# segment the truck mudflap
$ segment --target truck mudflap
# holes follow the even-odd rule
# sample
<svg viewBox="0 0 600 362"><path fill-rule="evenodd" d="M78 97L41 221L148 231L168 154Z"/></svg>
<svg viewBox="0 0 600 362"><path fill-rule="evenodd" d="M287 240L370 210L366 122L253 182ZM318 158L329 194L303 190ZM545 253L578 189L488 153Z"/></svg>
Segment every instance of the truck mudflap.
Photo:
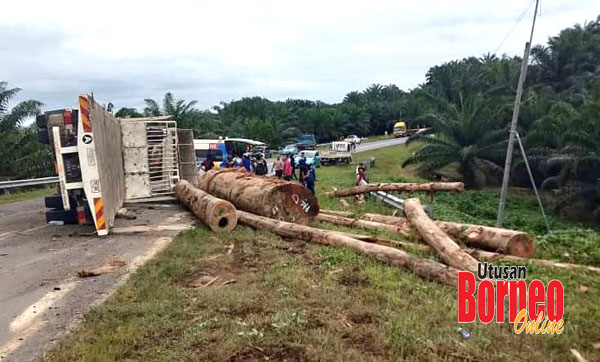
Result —
<svg viewBox="0 0 600 362"><path fill-rule="evenodd" d="M121 129L119 121L110 113L94 101L93 97L86 95L80 95L78 101L79 110L77 150L79 155L82 183L84 191L98 235L106 235L113 224L117 212L124 202L124 180Z"/></svg>

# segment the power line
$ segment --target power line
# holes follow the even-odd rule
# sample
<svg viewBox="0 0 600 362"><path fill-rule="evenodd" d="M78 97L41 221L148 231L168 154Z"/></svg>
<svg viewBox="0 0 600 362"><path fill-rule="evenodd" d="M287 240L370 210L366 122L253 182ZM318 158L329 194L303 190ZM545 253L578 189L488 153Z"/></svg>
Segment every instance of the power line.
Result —
<svg viewBox="0 0 600 362"><path fill-rule="evenodd" d="M498 50L503 46L505 42L514 31L516 28L520 23L526 16L533 5L534 3L535 5L536 0L531 0L530 2L515 20L515 22L511 28L502 40L493 53L493 54L497 54Z"/></svg>

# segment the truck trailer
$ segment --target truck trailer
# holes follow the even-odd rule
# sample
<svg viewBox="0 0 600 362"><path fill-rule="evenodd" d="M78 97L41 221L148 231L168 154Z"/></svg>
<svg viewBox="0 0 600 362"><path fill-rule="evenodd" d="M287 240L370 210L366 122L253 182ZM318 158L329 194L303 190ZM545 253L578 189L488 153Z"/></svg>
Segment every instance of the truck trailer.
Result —
<svg viewBox="0 0 600 362"><path fill-rule="evenodd" d="M47 222L66 224L93 224L98 235L107 235L113 225L117 212L125 202L135 200L152 200L173 194L175 185L182 177L194 183L197 173L192 130L177 129L177 123L167 116L162 117L119 119L109 112L90 95L79 95L76 107L45 112L35 119L40 129L38 134L40 142L53 145L55 168L59 179L58 194L45 199Z"/></svg>

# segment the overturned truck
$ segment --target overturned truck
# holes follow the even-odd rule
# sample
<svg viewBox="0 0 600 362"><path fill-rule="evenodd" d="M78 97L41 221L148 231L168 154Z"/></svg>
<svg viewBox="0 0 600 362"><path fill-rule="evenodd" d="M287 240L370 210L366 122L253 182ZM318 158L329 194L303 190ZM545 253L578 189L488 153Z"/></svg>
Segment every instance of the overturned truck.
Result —
<svg viewBox="0 0 600 362"><path fill-rule="evenodd" d="M39 142L53 145L55 168L59 178L58 194L45 199L47 221L68 224L83 224L92 223L99 235L107 235L112 226L117 212L125 201L141 199L153 200L174 193L175 186L179 180L184 178L193 183L197 182L196 166L192 131L178 129L176 122L167 117L119 119L109 112L90 95L79 95L76 108L49 111L36 117L36 123L40 129L38 134Z"/></svg>

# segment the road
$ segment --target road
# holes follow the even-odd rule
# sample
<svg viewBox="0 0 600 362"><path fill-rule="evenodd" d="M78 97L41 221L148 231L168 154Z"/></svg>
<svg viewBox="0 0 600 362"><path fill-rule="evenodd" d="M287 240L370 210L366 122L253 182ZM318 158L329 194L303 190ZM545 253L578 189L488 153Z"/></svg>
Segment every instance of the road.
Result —
<svg viewBox="0 0 600 362"><path fill-rule="evenodd" d="M79 226L52 226L45 223L43 198L0 206L0 294L0 360L5 361L23 361L38 360L42 352L74 326L91 306L104 300L138 267L168 245L177 232L155 232L151 234L111 235L99 238L92 233L91 227ZM193 222L188 213L175 204L128 205L131 214L136 216L135 220L117 219L117 226L168 224L190 226ZM97 277L79 278L76 271L93 269L116 259L126 262L125 266Z"/></svg>
<svg viewBox="0 0 600 362"><path fill-rule="evenodd" d="M178 231L155 231L150 234L112 235L104 237L96 237L89 226L52 226L45 223L43 198L0 206L0 292L0 360L5 361L23 361L38 360L42 352L76 326L90 306L102 302L141 265L166 247ZM125 205L136 220L117 219L116 227L165 224L186 227L194 223L189 213L174 204ZM113 272L90 278L79 278L76 272L95 268L116 259L123 261L127 264ZM365 143L357 146L356 153L406 143L406 137Z"/></svg>

